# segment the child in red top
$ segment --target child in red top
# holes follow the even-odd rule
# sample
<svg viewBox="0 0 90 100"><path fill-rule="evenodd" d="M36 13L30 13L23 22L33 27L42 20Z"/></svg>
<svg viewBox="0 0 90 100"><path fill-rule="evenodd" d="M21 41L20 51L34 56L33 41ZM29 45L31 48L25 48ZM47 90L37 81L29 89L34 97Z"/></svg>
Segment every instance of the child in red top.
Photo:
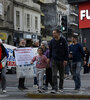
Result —
<svg viewBox="0 0 90 100"><path fill-rule="evenodd" d="M31 62L32 65L34 61L36 61L37 75L38 84L39 88L39 92L44 92L42 91L43 85L43 78L45 70L47 63L47 58L44 54L43 56L43 50L40 46L38 49L38 55L33 58Z"/></svg>

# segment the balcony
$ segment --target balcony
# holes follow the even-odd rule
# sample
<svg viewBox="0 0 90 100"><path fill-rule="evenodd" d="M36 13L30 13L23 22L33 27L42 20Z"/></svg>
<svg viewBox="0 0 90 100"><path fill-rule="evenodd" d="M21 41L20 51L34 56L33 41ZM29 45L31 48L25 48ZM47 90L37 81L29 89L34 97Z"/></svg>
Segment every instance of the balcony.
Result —
<svg viewBox="0 0 90 100"><path fill-rule="evenodd" d="M39 3L40 4L44 3L44 0L33 0L34 3Z"/></svg>
<svg viewBox="0 0 90 100"><path fill-rule="evenodd" d="M41 28L44 29L45 29L45 28L44 24L43 26L41 22Z"/></svg>
<svg viewBox="0 0 90 100"><path fill-rule="evenodd" d="M90 0L68 0L68 3L71 4L76 4L89 1L90 3Z"/></svg>
<svg viewBox="0 0 90 100"><path fill-rule="evenodd" d="M76 11L70 11L70 15L72 15L78 17L78 15Z"/></svg>
<svg viewBox="0 0 90 100"><path fill-rule="evenodd" d="M70 22L70 25L73 26L79 27L78 26L78 24L74 21Z"/></svg>
<svg viewBox="0 0 90 100"><path fill-rule="evenodd" d="M41 11L41 16L45 16L46 15L42 12Z"/></svg>

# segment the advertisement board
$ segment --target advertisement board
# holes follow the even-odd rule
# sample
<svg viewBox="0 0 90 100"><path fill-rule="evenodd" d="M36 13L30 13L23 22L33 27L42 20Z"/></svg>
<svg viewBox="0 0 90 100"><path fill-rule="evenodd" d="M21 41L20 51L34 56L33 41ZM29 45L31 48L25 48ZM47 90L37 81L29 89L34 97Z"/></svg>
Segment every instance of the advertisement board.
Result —
<svg viewBox="0 0 90 100"><path fill-rule="evenodd" d="M90 2L86 2L84 3L80 3L79 6L79 28L90 28Z"/></svg>

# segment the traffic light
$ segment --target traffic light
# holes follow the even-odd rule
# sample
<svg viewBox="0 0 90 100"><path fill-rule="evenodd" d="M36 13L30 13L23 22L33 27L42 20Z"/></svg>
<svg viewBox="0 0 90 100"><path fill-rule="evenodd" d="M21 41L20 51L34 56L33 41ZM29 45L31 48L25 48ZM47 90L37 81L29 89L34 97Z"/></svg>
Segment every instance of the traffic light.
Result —
<svg viewBox="0 0 90 100"><path fill-rule="evenodd" d="M62 16L62 32L66 32L67 30L67 16Z"/></svg>

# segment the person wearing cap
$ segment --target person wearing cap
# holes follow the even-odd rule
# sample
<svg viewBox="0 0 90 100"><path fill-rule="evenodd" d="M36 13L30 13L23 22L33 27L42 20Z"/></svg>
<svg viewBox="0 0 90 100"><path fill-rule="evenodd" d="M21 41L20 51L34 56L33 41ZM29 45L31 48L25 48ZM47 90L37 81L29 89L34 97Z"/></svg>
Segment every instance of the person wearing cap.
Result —
<svg viewBox="0 0 90 100"><path fill-rule="evenodd" d="M53 38L50 42L49 47L50 50L48 62L49 63L51 58L52 62L51 64L52 72L52 89L51 93L54 93L58 92L58 88L57 77L57 73L59 70L59 92L63 92L63 88L64 78L64 73L65 67L67 63L68 59L68 46L66 40L62 37L60 33L62 33L58 30L60 29L54 29L53 32Z"/></svg>
<svg viewBox="0 0 90 100"><path fill-rule="evenodd" d="M6 93L6 64L3 66L1 62L3 61L5 57L7 58L8 57L8 53L5 47L3 46L2 41L0 38L0 69L1 75L0 76L2 77L0 78L1 80L0 79L1 83L2 92L5 93Z"/></svg>
<svg viewBox="0 0 90 100"><path fill-rule="evenodd" d="M84 53L82 45L79 43L78 42L78 35L73 34L75 35L72 36L72 41L74 43L69 46L69 52L73 54L69 54L69 58L72 58L72 71L73 79L75 83L75 90L80 90L81 84L80 74L81 68L81 61L83 56L84 63L85 65L86 61L85 54Z"/></svg>

